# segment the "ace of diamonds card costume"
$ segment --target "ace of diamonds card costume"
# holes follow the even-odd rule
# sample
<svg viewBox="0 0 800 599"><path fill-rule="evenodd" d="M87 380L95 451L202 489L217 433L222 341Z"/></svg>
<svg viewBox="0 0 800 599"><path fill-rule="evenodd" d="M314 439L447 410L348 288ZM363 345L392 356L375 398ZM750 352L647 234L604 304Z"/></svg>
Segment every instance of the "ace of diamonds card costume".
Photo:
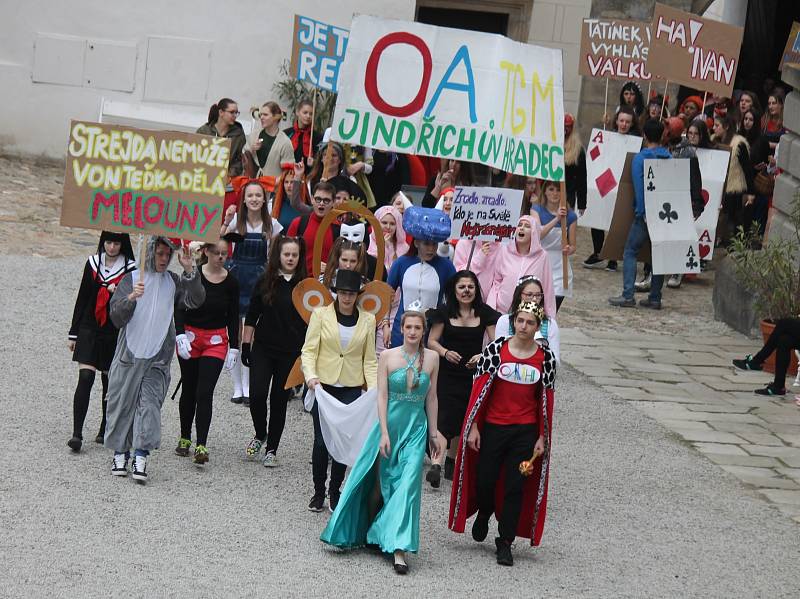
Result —
<svg viewBox="0 0 800 599"><path fill-rule="evenodd" d="M488 450L484 434L488 416L502 421L526 403L536 424L524 441L523 460L530 459L536 439L540 434L544 436L545 452L534 461L532 475L525 478L523 483L520 514L516 526L516 536L531 539L531 545L540 545L546 513L550 450L551 450L556 360L549 348L540 346L529 359L517 359L509 351L507 338L500 337L484 349L477 367L457 454L450 502L449 529L463 534L468 518L478 511L478 471L479 453L469 448L467 444L468 434L472 426L477 426L482 435L481 451ZM507 470L511 467L518 469L518 460L508 460L500 469L494 491L494 514L502 526L502 514L506 497L505 490L506 476L519 476L518 470L512 474ZM521 378L517 375L526 369L527 373ZM531 372L536 380L531 384Z"/></svg>

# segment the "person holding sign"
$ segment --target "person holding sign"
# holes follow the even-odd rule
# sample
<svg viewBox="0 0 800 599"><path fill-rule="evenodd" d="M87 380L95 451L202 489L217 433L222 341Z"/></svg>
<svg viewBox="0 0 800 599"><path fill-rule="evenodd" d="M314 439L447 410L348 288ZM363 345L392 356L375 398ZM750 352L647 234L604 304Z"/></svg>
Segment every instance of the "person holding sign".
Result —
<svg viewBox="0 0 800 599"><path fill-rule="evenodd" d="M306 173L309 172L314 162L313 157L314 150L321 140L321 135L313 131L313 125L312 121L314 113L312 101L305 97L299 101L295 109L295 120L292 127L285 129L284 132L289 138L292 144L294 152L294 162L303 164Z"/></svg>
<svg viewBox="0 0 800 599"><path fill-rule="evenodd" d="M107 428L105 436L105 446L114 451L111 474L115 476L127 476L131 448L134 449L132 476L139 484L148 481L147 461L150 451L159 447L161 439L161 409L170 381L170 366L176 347L175 325L173 319L175 310L181 308L192 309L199 308L205 300L206 293L188 248L182 248L178 258L184 273L177 275L167 269L176 247L167 238L152 236L147 242L144 263L141 269L127 275L123 278L110 302L110 318L120 331L115 354L109 373Z"/></svg>
<svg viewBox="0 0 800 599"><path fill-rule="evenodd" d="M514 334L509 338L502 337L486 346L478 362L457 456L450 503L449 528L457 533L464 533L468 517L477 512L472 528L472 538L481 543L488 534L490 516L494 513L498 520L499 536L495 538L497 564L513 566L511 544L517 536L530 539L532 545L540 545L545 520L552 432L556 361L549 348L536 342L535 335L544 316L541 306L531 302L522 302L512 313Z"/></svg>
<svg viewBox="0 0 800 599"><path fill-rule="evenodd" d="M123 276L136 269L133 252L128 234L103 231L100 237L97 253L89 257L85 265L79 291L76 300L68 338L68 346L79 369L78 383L73 400L73 433L67 444L74 452L80 451L83 440L83 427L89 404L91 391L97 370L101 370L102 394L102 417L100 429L94 441L102 443L105 432L108 380L108 371L112 361L117 342L118 330L109 317L109 302Z"/></svg>
<svg viewBox="0 0 800 599"><path fill-rule="evenodd" d="M514 241L500 246L493 266L494 274L491 288L486 303L500 313L508 312L512 309L511 302L518 280L527 275L533 275L541 281L544 289L543 305L547 314L556 314L556 306L552 272L547 252L542 248L539 222L530 216L522 215L518 222Z"/></svg>
<svg viewBox="0 0 800 599"><path fill-rule="evenodd" d="M555 264L556 268L551 268L553 276L553 283L557 312L565 297L572 297L573 280L573 272L569 258L576 250L577 222L578 218L573 210L560 207L560 183L547 180L544 184L544 196L542 202L533 206L534 213L533 218L537 220L540 226L540 235L542 246L547 253L551 266ZM568 284L566 290L563 282L562 255L566 255L568 259ZM567 244L562 246L561 223L565 216L567 220Z"/></svg>
<svg viewBox="0 0 800 599"><path fill-rule="evenodd" d="M634 289L637 267L637 257L641 248L649 239L645 212L644 189L644 159L671 159L671 154L662 144L664 125L660 120L650 119L644 125L645 146L632 160L632 175L634 191L634 220L630 227L623 254L623 292L621 296L609 298L609 304L620 307L635 307ZM649 297L640 301L641 306L658 310L661 306L661 292L665 276L652 274Z"/></svg>

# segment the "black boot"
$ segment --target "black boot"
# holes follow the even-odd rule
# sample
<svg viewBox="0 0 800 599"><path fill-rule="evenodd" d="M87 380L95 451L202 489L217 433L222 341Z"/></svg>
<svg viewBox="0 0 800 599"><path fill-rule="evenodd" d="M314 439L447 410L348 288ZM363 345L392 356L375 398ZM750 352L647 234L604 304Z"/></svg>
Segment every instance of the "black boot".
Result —
<svg viewBox="0 0 800 599"><path fill-rule="evenodd" d="M513 556L511 552L511 543L497 536L495 540L496 544L496 560L499 565L509 566L513 566Z"/></svg>
<svg viewBox="0 0 800 599"><path fill-rule="evenodd" d="M453 479L455 464L455 460L449 456L445 458L444 471L444 479L452 481Z"/></svg>
<svg viewBox="0 0 800 599"><path fill-rule="evenodd" d="M440 488L441 476L441 465L437 464L432 464L426 475L426 480L430 483L431 487L436 488Z"/></svg>

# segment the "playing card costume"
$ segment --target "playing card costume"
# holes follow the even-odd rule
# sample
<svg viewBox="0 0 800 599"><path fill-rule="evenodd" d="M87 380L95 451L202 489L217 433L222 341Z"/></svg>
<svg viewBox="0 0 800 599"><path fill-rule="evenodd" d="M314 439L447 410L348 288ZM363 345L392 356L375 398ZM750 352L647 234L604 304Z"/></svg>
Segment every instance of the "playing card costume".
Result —
<svg viewBox="0 0 800 599"><path fill-rule="evenodd" d="M478 364L464 423L456 462L450 502L449 528L455 532L464 533L467 519L477 512L493 511L498 519L500 538L510 543L515 536L531 539L531 545L540 545L546 514L549 465L551 447L556 363L552 353L547 347L539 347L530 358L518 359L510 353L508 339L500 338L489 344L484 350ZM522 476L518 464L531 458L538 436L544 436L545 452L534 461L532 475ZM477 426L481 434L480 453L470 449L467 442L471 426Z"/></svg>
<svg viewBox="0 0 800 599"><path fill-rule="evenodd" d="M128 235L103 231L99 241L97 253L89 257L85 265L69 332L69 340L75 342L72 360L78 364L93 367L79 369L79 379L73 402L73 435L70 446L75 450L80 449L80 443L83 427L88 408L91 390L97 370L101 371L103 391L102 395L103 415L98 437L103 438L106 422L106 398L108 383L107 373L113 358L117 342L118 330L109 317L109 302L116 288L125 275L136 268ZM105 242L117 242L121 244L119 255L110 259L105 252Z"/></svg>
<svg viewBox="0 0 800 599"><path fill-rule="evenodd" d="M164 237L151 237L146 243L145 272L136 271L123 278L111 300L110 318L120 329L116 350L109 374L108 412L105 445L121 456L132 448L146 456L149 451L159 447L161 438L161 409L170 381L170 366L175 350L175 329L173 316L176 306L191 309L200 307L205 299L205 291L196 267L191 273L156 272L155 263L156 248L160 243L174 249L172 243ZM145 287L144 294L137 299L129 299L135 284L143 279Z"/></svg>

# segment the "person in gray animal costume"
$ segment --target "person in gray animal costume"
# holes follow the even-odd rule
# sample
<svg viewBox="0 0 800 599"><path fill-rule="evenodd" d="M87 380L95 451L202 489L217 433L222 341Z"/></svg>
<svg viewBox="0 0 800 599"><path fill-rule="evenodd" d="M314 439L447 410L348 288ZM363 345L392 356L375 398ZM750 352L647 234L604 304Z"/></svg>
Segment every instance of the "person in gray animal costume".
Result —
<svg viewBox="0 0 800 599"><path fill-rule="evenodd" d="M150 451L159 447L161 438L161 409L170 381L170 365L175 352L176 340L173 314L176 307L196 308L204 303L205 291L188 248L179 249L177 258L184 271L180 276L167 270L176 247L168 238L152 236L147 242L143 268L126 275L119 284L110 302L110 318L120 330L115 354L110 368L107 411L107 424L104 442L106 447L114 450L111 474L117 476L127 476L131 447L134 451L132 476L137 482L144 483L147 479L147 461Z"/></svg>

